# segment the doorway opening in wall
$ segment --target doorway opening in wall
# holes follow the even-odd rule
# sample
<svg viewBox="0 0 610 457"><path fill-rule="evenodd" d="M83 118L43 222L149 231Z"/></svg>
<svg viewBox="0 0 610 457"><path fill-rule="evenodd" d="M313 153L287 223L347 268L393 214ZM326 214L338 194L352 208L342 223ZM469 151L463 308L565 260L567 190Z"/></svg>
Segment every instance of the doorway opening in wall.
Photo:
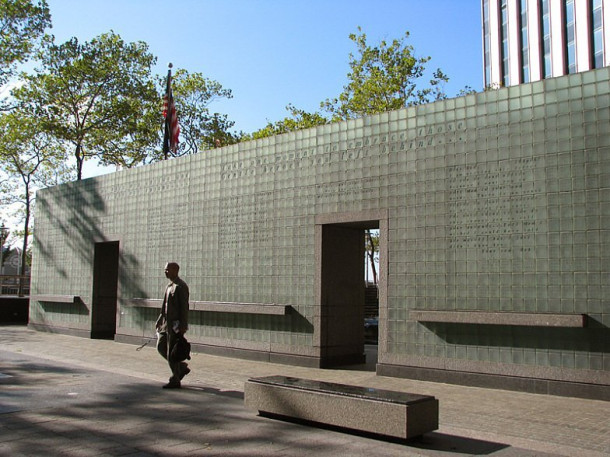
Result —
<svg viewBox="0 0 610 457"><path fill-rule="evenodd" d="M379 268L379 252L383 257L383 244L378 241L384 237L379 236L380 219L356 219L356 216L365 216L369 214L357 214L322 218L317 233L319 237L319 287L320 321L314 332L318 331L318 339L320 346L320 366L324 368L343 368L374 371L376 367L379 320L379 293L378 289L383 273ZM374 279L370 259L365 257L367 250L366 243L370 242L369 230L378 247L376 257Z"/></svg>
<svg viewBox="0 0 610 457"><path fill-rule="evenodd" d="M91 319L91 337L102 339L114 339L116 331L117 313L118 278L119 258L119 241L112 241L106 242L95 243L94 258L93 285Z"/></svg>

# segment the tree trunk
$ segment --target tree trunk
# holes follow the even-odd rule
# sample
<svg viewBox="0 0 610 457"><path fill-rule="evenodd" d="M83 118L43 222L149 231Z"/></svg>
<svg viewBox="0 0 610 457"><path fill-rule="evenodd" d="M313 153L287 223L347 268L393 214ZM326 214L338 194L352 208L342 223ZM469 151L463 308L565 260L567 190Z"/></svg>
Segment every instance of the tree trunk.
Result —
<svg viewBox="0 0 610 457"><path fill-rule="evenodd" d="M20 297L24 295L23 290L23 283L26 270L27 250L28 246L29 224L31 208L31 200L29 196L29 187L30 186L26 185L25 217L24 226L24 232L22 249L21 258L21 264L19 274L19 289L18 294Z"/></svg>
<svg viewBox="0 0 610 457"><path fill-rule="evenodd" d="M368 237L369 242L370 250L367 250L367 254L370 262L372 271L374 284L377 284L377 274L374 259L374 254L375 250L370 230L366 230L366 233Z"/></svg>
<svg viewBox="0 0 610 457"><path fill-rule="evenodd" d="M77 181L83 180L82 179L82 169L83 167L84 159L81 153L82 151L82 147L80 143L79 142L76 146L75 154L74 154L76 161Z"/></svg>

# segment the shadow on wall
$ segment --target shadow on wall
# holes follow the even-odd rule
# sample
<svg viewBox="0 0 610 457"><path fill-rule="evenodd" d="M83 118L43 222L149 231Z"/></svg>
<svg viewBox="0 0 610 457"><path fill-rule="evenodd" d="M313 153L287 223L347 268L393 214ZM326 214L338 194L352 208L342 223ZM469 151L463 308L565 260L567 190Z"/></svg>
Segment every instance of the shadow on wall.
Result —
<svg viewBox="0 0 610 457"><path fill-rule="evenodd" d="M288 314L283 316L271 315L261 315L245 313L233 313L190 310L189 315L189 325L194 326L200 326L210 333L215 328L233 330L260 332L283 332L307 334L313 334L314 326L307 318L292 308ZM136 323L146 330L157 319L159 312L159 308L147 308L133 307Z"/></svg>
<svg viewBox="0 0 610 457"><path fill-rule="evenodd" d="M201 311L199 312L195 311L193 322L198 322L197 319L200 319L199 323L207 326L214 327L263 331L270 331L291 332L308 334L312 334L314 330L312 323L295 309L291 308L289 313L284 316L231 313Z"/></svg>
<svg viewBox="0 0 610 457"><path fill-rule="evenodd" d="M42 228L45 232L38 237L35 231L36 251L40 258L34 262L43 262L45 269L53 268L53 277L60 277L68 282L68 288L74 288L75 282L81 279L70 276L66 263L71 259L58 254L59 250L68 246L72 256L76 256L81 263L90 266L93 271L95 243L107 240L107 236L100 227L103 218L107 216L107 206L102 195L99 191L99 182L93 179L83 181L68 183L56 188L49 189L39 194L37 201L38 208L37 213L48 227ZM124 247L120 245L119 272L119 290L121 290L121 271L137 271L141 268L140 263L134 255L125 253ZM144 296L144 290L134 279L130 277L129 290L133 296ZM47 237L46 233L52 233L57 230L61 233L61 240L58 246L52 243L58 238L51 236ZM44 293L44 285L38 282L36 293Z"/></svg>
<svg viewBox="0 0 610 457"><path fill-rule="evenodd" d="M451 323L425 323L426 327L449 344L513 348L579 351L585 351L605 353L610 352L610 329L600 324L585 328L569 328L491 325Z"/></svg>

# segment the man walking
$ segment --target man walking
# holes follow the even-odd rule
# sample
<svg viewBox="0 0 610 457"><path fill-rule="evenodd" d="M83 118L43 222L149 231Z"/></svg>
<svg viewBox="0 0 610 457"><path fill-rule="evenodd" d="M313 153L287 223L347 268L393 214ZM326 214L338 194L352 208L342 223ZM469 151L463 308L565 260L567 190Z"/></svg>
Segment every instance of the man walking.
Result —
<svg viewBox="0 0 610 457"><path fill-rule="evenodd" d="M179 269L179 265L174 262L166 263L165 270L165 275L170 281L166 289L164 296L160 315L156 322L156 328L158 336L157 347L158 352L167 360L172 374L168 383L163 386L163 388L180 388L182 379L191 371L185 362L172 362L170 355L172 350L177 341L188 329L189 290L188 286L178 275Z"/></svg>

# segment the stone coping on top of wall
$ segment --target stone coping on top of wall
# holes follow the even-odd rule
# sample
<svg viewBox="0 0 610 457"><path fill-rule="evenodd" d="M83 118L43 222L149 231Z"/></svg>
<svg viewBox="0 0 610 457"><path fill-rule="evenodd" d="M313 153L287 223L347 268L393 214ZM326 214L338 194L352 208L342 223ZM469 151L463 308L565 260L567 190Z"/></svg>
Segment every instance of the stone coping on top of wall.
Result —
<svg viewBox="0 0 610 457"><path fill-rule="evenodd" d="M30 296L30 299L35 301L57 303L76 303L81 301L80 296L76 295L70 295L48 294L36 294Z"/></svg>

